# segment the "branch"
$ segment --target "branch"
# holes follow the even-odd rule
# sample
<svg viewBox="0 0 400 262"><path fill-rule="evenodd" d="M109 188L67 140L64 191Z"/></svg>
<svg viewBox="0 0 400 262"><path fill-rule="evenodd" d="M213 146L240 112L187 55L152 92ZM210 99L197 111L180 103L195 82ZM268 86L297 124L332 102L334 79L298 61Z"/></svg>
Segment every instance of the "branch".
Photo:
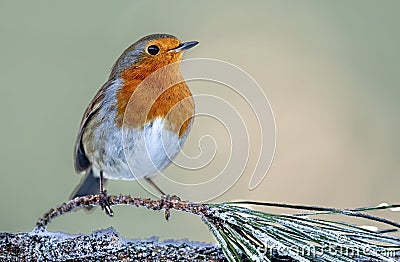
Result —
<svg viewBox="0 0 400 262"><path fill-rule="evenodd" d="M186 201L181 201L177 199L173 198L154 200L122 195L115 196L108 196L108 201L110 205L131 205L139 207L142 207L153 210L165 210L165 218L168 220L170 216L170 209L186 212L201 216L203 218L210 215L211 211L208 205L202 204L198 204ZM51 209L40 218L36 224L35 231L44 231L49 223L55 218L65 213L81 208L86 208L96 206L100 206L101 198L99 195L90 195L75 198L61 205L54 209Z"/></svg>

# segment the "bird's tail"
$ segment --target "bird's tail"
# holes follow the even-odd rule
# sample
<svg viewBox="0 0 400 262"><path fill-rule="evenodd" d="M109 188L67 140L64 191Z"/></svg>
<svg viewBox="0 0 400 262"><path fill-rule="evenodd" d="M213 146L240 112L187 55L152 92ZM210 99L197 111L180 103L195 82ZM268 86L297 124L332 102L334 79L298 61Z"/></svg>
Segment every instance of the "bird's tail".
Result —
<svg viewBox="0 0 400 262"><path fill-rule="evenodd" d="M98 194L99 192L100 182L100 178L98 177L94 177L94 175L92 169L90 168L87 172L85 176L82 180L81 182L75 189L71 195L70 198L71 199L82 196Z"/></svg>

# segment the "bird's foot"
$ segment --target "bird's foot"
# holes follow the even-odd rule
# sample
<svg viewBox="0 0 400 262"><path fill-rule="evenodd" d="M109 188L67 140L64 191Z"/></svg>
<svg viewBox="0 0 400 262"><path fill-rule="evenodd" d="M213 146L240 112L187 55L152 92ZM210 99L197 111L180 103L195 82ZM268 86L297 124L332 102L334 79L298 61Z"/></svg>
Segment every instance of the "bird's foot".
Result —
<svg viewBox="0 0 400 262"><path fill-rule="evenodd" d="M180 197L179 197L175 195L162 195L161 198L161 203L164 207L165 209L165 213L164 215L166 220L168 221L170 217L170 206L172 206L172 204L170 203L181 201Z"/></svg>
<svg viewBox="0 0 400 262"><path fill-rule="evenodd" d="M113 212L111 208L111 206L109 202L109 197L106 190L104 190L100 192L99 197L99 202L102 209L103 210L105 210L105 212L108 216L112 217L113 216Z"/></svg>

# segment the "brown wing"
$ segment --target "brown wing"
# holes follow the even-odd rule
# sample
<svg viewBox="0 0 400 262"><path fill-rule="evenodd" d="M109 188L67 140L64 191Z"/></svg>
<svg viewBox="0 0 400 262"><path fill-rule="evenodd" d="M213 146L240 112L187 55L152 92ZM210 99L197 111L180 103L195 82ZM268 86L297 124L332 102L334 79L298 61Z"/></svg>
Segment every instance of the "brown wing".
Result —
<svg viewBox="0 0 400 262"><path fill-rule="evenodd" d="M88 158L85 152L82 141L82 137L85 130L86 125L91 118L97 111L100 107L102 103L104 95L105 90L109 84L109 82L105 83L92 100L88 106L83 116L75 146L75 152L74 156L75 162L75 168L76 172L80 173L86 170L91 167L91 163Z"/></svg>

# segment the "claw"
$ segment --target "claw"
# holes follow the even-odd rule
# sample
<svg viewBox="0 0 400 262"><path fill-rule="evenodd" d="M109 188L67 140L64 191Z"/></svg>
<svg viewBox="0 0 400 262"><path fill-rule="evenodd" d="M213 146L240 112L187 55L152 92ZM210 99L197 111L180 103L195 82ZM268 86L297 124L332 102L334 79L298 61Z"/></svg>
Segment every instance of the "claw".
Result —
<svg viewBox="0 0 400 262"><path fill-rule="evenodd" d="M109 202L109 198L105 189L104 191L100 192L99 197L99 202L102 209L103 210L104 210L107 215L111 217L114 215Z"/></svg>
<svg viewBox="0 0 400 262"><path fill-rule="evenodd" d="M170 215L171 215L169 206L171 205L169 203L173 202L175 203L179 201L181 201L180 197L179 197L175 195L169 196L171 195L162 195L161 198L161 202L163 206L165 202L166 204L167 202L166 208L165 206L165 211L164 215L166 220L169 221Z"/></svg>

